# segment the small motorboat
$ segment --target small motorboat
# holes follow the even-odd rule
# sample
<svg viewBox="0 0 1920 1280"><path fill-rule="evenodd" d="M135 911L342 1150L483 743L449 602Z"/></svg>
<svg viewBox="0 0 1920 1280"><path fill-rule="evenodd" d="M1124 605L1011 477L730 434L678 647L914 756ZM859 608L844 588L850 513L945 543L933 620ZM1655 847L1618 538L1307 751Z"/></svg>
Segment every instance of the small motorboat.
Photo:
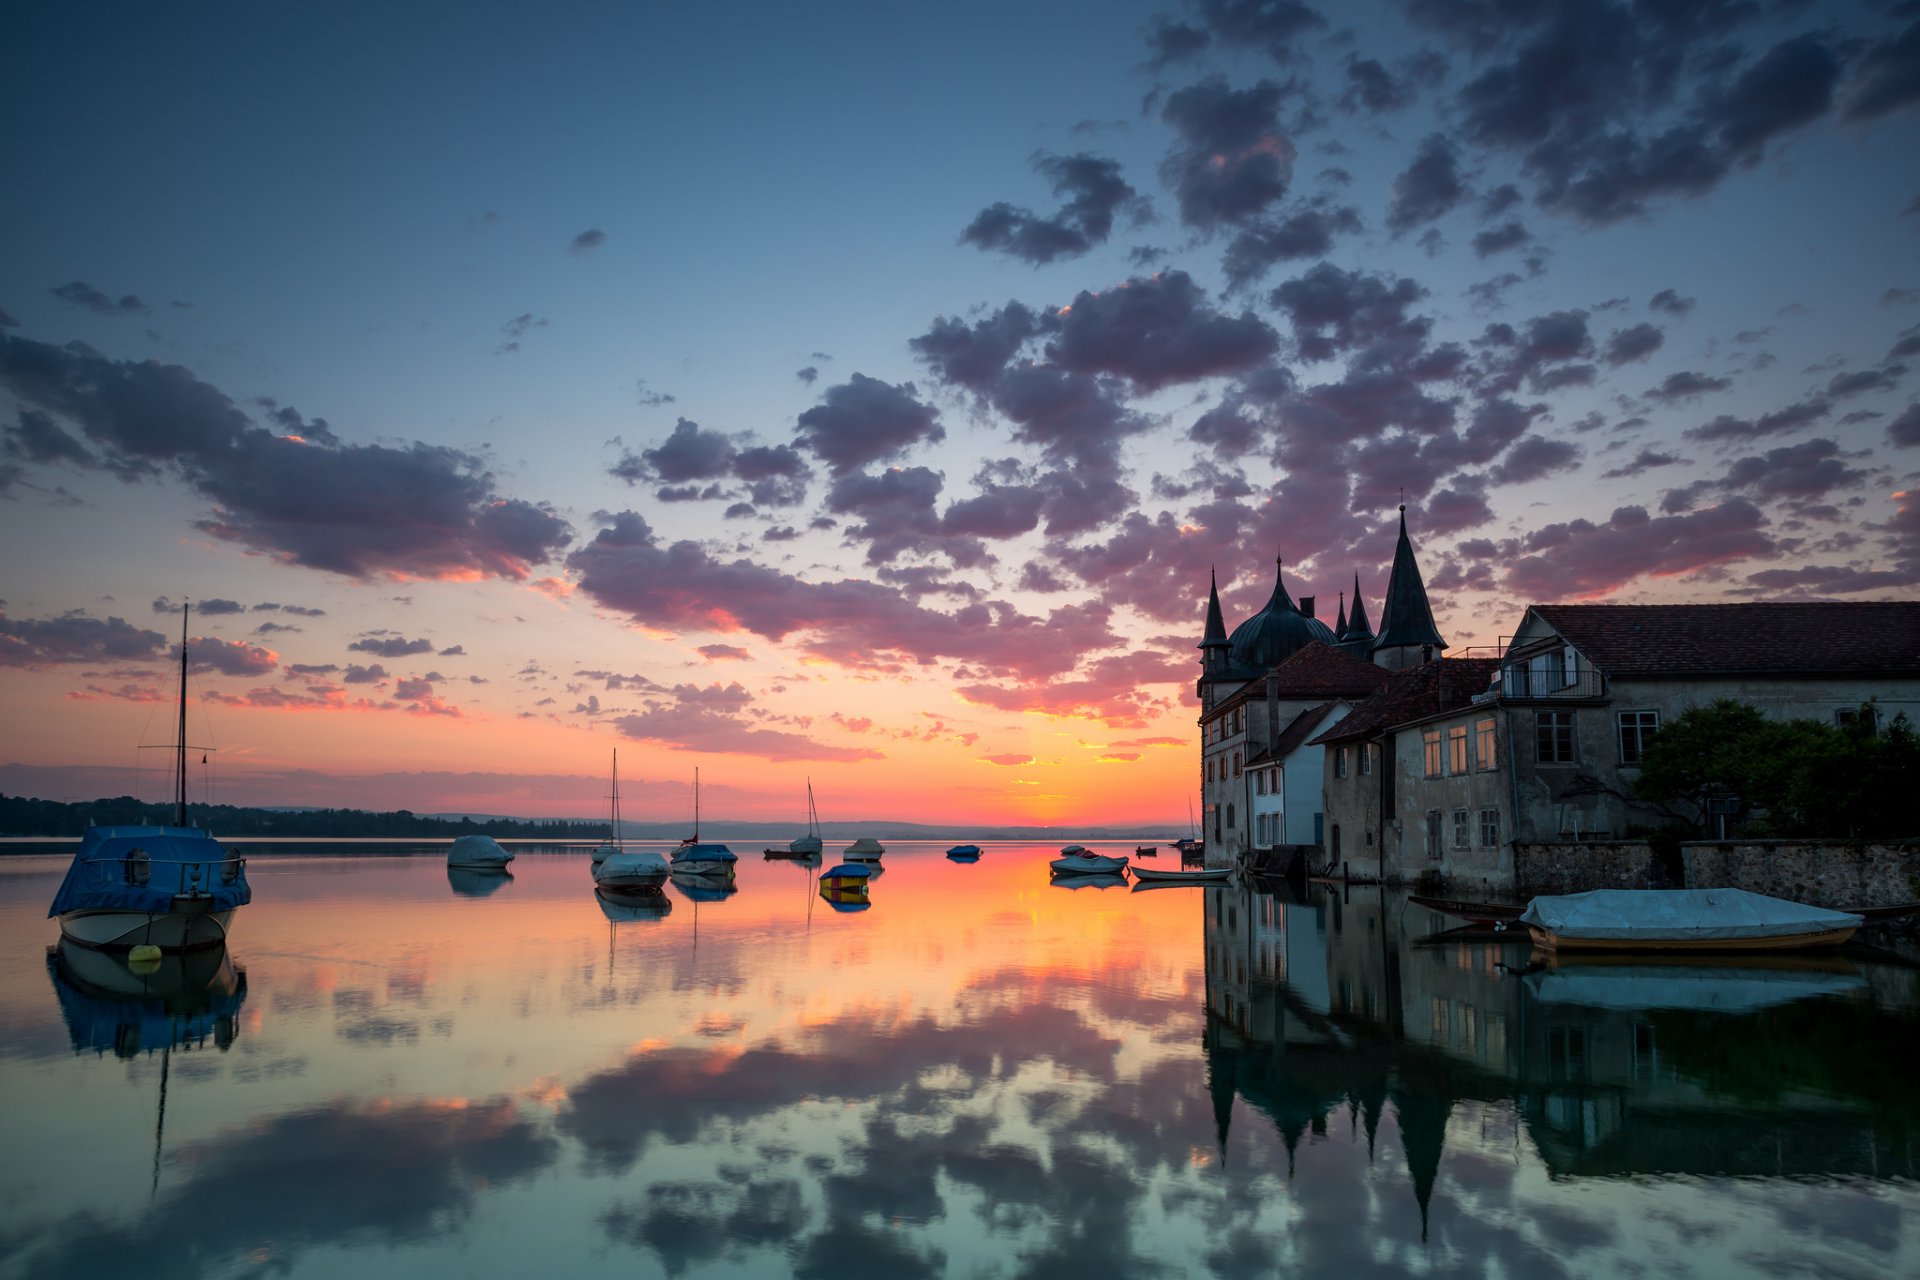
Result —
<svg viewBox="0 0 1920 1280"><path fill-rule="evenodd" d="M656 851L620 851L613 853L593 868L593 876L597 887L620 890L658 889L669 879L670 869L666 859Z"/></svg>
<svg viewBox="0 0 1920 1280"><path fill-rule="evenodd" d="M885 852L884 847L872 837L859 837L844 852L843 857L851 861L860 862L877 862Z"/></svg>
<svg viewBox="0 0 1920 1280"><path fill-rule="evenodd" d="M1049 864L1052 874L1057 875L1124 874L1128 867L1128 858L1097 854L1081 846L1068 846L1062 857L1052 860Z"/></svg>
<svg viewBox="0 0 1920 1280"><path fill-rule="evenodd" d="M1228 867L1181 869L1177 870L1133 867L1132 874L1136 880L1143 883L1166 884L1196 884L1219 883L1231 880L1234 868Z"/></svg>
<svg viewBox="0 0 1920 1280"><path fill-rule="evenodd" d="M491 836L471 834L458 837L449 848L447 863L448 867L482 871L505 871L514 854L506 850Z"/></svg>
<svg viewBox="0 0 1920 1280"><path fill-rule="evenodd" d="M1151 845L1141 845L1136 847L1135 854L1140 857L1157 857L1157 846Z"/></svg>
<svg viewBox="0 0 1920 1280"><path fill-rule="evenodd" d="M949 860L964 863L972 863L977 861L982 854L979 846L971 844L962 844L951 847L945 855Z"/></svg>
<svg viewBox="0 0 1920 1280"><path fill-rule="evenodd" d="M820 886L824 889L857 889L864 892L873 878L876 869L868 864L844 862L822 873L819 879Z"/></svg>
<svg viewBox="0 0 1920 1280"><path fill-rule="evenodd" d="M1838 947L1862 924L1862 917L1736 889L1721 888L1676 890L1596 890L1578 894L1535 897L1517 919L1527 927L1536 946L1544 950L1679 951L1775 951Z"/></svg>
<svg viewBox="0 0 1920 1280"><path fill-rule="evenodd" d="M1090 851L1084 846L1076 843L1077 844L1069 844L1061 847L1060 853L1064 855L1079 855L1086 854Z"/></svg>

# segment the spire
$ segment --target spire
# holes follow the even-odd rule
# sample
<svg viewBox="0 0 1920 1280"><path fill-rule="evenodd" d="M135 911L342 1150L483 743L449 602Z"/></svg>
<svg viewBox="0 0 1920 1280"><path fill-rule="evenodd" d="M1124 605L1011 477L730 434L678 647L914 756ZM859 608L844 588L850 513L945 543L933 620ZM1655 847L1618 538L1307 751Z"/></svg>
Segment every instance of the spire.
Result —
<svg viewBox="0 0 1920 1280"><path fill-rule="evenodd" d="M1345 604L1345 591L1340 591L1339 596L1340 602L1336 622L1334 628L1334 632L1337 639L1344 639L1348 626L1348 622Z"/></svg>
<svg viewBox="0 0 1920 1280"><path fill-rule="evenodd" d="M1372 628L1364 608L1364 603L1357 572L1354 577L1354 604L1348 619L1347 629L1339 637L1343 640L1371 640L1373 636Z"/></svg>
<svg viewBox="0 0 1920 1280"><path fill-rule="evenodd" d="M1385 599L1382 608L1380 630L1372 646L1376 655L1384 649L1418 650L1426 658L1448 647L1437 630L1406 528L1405 507L1401 505L1399 535Z"/></svg>
<svg viewBox="0 0 1920 1280"><path fill-rule="evenodd" d="M1228 641L1217 590L1217 575L1210 567L1210 590L1204 627L1203 638L1199 647L1203 649L1226 646Z"/></svg>

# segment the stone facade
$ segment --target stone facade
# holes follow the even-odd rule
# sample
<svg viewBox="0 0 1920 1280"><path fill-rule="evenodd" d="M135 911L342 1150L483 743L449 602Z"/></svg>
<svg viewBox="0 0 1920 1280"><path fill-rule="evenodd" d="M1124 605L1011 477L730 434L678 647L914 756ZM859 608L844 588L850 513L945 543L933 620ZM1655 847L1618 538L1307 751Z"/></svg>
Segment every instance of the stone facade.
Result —
<svg viewBox="0 0 1920 1280"><path fill-rule="evenodd" d="M1668 885L1659 856L1643 841L1515 842L1513 896L1526 898L1542 894L1567 894L1607 888L1683 887L1692 888L1732 887L1824 907L1883 905L1920 899L1920 842L1851 844L1806 840L1758 842L1683 842L1680 846L1681 884ZM1451 891L1479 888L1474 881L1448 881Z"/></svg>

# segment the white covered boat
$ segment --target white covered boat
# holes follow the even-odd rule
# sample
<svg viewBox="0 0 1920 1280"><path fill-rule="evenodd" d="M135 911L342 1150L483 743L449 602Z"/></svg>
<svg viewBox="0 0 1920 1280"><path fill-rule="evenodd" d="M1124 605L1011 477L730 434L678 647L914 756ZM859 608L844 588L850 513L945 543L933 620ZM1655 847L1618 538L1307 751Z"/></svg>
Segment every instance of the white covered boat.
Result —
<svg viewBox="0 0 1920 1280"><path fill-rule="evenodd" d="M515 855L504 848L493 838L485 835L470 834L457 838L449 848L447 864L450 868L503 871Z"/></svg>
<svg viewBox="0 0 1920 1280"><path fill-rule="evenodd" d="M1124 874L1128 867L1128 860L1125 856L1116 857L1098 854L1081 846L1073 845L1063 851L1063 856L1049 862L1051 873L1060 875Z"/></svg>
<svg viewBox="0 0 1920 1280"><path fill-rule="evenodd" d="M233 911L251 901L244 860L231 855L207 832L188 826L186 792L187 609L183 609L177 740L174 746L175 822L168 826L89 827L47 914L59 918L63 938L84 946L115 949L151 946L171 952L225 943Z"/></svg>
<svg viewBox="0 0 1920 1280"><path fill-rule="evenodd" d="M669 864L663 856L657 852L620 850L611 854L593 868L593 877L597 887L619 890L659 889L667 882L670 872Z"/></svg>
<svg viewBox="0 0 1920 1280"><path fill-rule="evenodd" d="M1844 943L1863 922L1859 916L1736 889L1720 888L1683 890L1597 890L1579 894L1535 897L1520 916L1537 946L1549 950L1774 951L1833 947Z"/></svg>
<svg viewBox="0 0 1920 1280"><path fill-rule="evenodd" d="M851 861L862 862L875 862L885 853L884 847L873 837L858 837L845 851L843 857Z"/></svg>

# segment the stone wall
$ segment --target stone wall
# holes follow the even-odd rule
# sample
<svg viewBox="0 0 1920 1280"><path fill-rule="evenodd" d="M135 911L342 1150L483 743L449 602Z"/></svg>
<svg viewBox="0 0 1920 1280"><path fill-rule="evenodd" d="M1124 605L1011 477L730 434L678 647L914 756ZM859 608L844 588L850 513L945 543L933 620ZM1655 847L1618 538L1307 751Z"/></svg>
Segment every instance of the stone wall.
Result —
<svg viewBox="0 0 1920 1280"><path fill-rule="evenodd" d="M1920 899L1920 842L1851 845L1808 841L1775 841L1767 842L1692 842L1681 845L1687 887L1730 886L1819 906L1834 907L1883 905Z"/></svg>
<svg viewBox="0 0 1920 1280"><path fill-rule="evenodd" d="M1522 900L1538 895L1570 894L1595 889L1638 889L1656 886L1655 856L1645 841L1514 842L1514 894Z"/></svg>

